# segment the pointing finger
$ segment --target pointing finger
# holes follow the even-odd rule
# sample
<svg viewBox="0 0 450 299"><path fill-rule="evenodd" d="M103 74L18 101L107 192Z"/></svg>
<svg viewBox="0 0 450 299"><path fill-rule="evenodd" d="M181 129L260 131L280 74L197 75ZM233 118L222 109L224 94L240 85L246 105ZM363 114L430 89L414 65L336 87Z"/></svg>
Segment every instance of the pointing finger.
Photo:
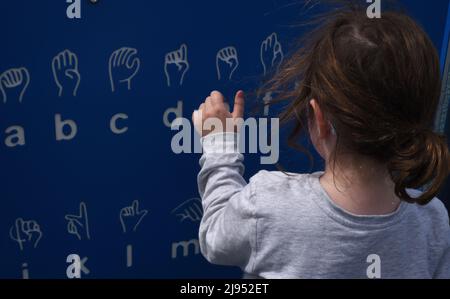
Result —
<svg viewBox="0 0 450 299"><path fill-rule="evenodd" d="M183 61L187 60L187 48L186 44L183 44L181 47L182 59Z"/></svg>
<svg viewBox="0 0 450 299"><path fill-rule="evenodd" d="M137 213L139 210L139 202L138 200L134 200L132 203L132 209Z"/></svg>
<svg viewBox="0 0 450 299"><path fill-rule="evenodd" d="M86 218L87 216L87 207L85 203L83 202L81 202L80 205L80 217L82 218Z"/></svg>
<svg viewBox="0 0 450 299"><path fill-rule="evenodd" d="M234 105L234 109L232 114L233 118L243 118L244 113L245 95L243 91L241 90L236 93Z"/></svg>

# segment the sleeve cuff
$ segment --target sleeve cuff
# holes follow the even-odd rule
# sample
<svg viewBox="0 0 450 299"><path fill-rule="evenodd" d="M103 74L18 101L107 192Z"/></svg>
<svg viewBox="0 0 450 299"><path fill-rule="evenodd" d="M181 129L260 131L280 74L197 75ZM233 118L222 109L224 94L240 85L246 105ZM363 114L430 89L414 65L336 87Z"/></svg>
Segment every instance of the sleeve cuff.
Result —
<svg viewBox="0 0 450 299"><path fill-rule="evenodd" d="M227 153L239 153L237 143L238 145L238 134L230 132L223 132L219 133L209 134L201 138L201 142L203 149L203 153L214 153L218 154Z"/></svg>

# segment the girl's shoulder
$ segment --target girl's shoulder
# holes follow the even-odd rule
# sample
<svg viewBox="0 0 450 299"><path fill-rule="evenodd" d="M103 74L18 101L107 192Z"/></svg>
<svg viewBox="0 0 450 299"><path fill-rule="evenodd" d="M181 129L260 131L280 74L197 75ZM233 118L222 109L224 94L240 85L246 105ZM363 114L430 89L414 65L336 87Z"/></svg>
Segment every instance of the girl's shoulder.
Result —
<svg viewBox="0 0 450 299"><path fill-rule="evenodd" d="M293 195L296 199L299 194L309 194L314 185L314 180L317 180L321 173L309 174L311 173L292 173L277 171L269 171L263 170L260 171L250 179L250 183L253 187L253 189L259 193L264 195L273 194L282 195L288 198L288 195Z"/></svg>
<svg viewBox="0 0 450 299"><path fill-rule="evenodd" d="M273 171L261 170L249 180L252 183L258 184L275 183L290 184L295 183L297 187L299 184L308 182L311 178L318 177L316 173L312 174L308 173L296 173L277 171Z"/></svg>
<svg viewBox="0 0 450 299"><path fill-rule="evenodd" d="M410 209L422 222L426 222L433 223L433 228L438 228L440 227L448 231L450 225L449 222L449 218L447 209L443 202L437 197L433 199L426 205L410 204ZM419 197L422 193L422 191L414 189L408 189L407 192L412 197Z"/></svg>

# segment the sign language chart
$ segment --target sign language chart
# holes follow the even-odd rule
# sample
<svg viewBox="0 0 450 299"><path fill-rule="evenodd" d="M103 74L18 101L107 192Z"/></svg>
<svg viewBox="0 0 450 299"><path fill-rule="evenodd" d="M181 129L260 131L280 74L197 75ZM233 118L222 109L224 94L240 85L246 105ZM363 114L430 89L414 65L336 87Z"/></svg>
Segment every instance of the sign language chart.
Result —
<svg viewBox="0 0 450 299"><path fill-rule="evenodd" d="M261 47L261 61L264 71L264 75L266 75L268 71L274 68L278 70L284 58L282 47L279 41L278 42L278 37L277 33L272 33L262 42Z"/></svg>
<svg viewBox="0 0 450 299"><path fill-rule="evenodd" d="M3 103L5 103L9 100L13 100L17 101L21 103L27 90L28 86L30 82L30 75L27 69L23 67L15 68L4 71L0 76L0 90L3 99Z"/></svg>
<svg viewBox="0 0 450 299"><path fill-rule="evenodd" d="M112 92L114 92L123 85L125 86L127 90L131 90L131 84L134 77L138 74L140 67L140 60L137 56L137 49L126 47L122 47L111 54L109 61L109 74L111 85Z"/></svg>
<svg viewBox="0 0 450 299"><path fill-rule="evenodd" d="M133 80L138 74L141 68L141 62L137 49L129 47L121 47L110 54L108 65L108 75L112 93L120 89L131 90ZM65 93L76 97L80 86L81 80L78 55L67 49L54 56L51 63L52 74L57 90L57 96L62 97ZM21 102L30 83L30 72L24 67L6 70L0 76L0 90L4 104L9 100ZM186 44L182 44L178 49L167 53L164 58L164 71L167 87L176 86L182 86L190 67L188 59L188 49ZM276 33L272 33L262 42L260 50L260 59L264 74L273 69L278 70L284 58L283 50ZM216 71L218 81L231 81L240 64L236 47L228 45L217 52L215 61Z"/></svg>
<svg viewBox="0 0 450 299"><path fill-rule="evenodd" d="M86 239L90 240L89 224L86 204L84 202L80 202L79 211L74 215L71 214L64 216L67 221L67 227L68 233L76 236L78 240Z"/></svg>
<svg viewBox="0 0 450 299"><path fill-rule="evenodd" d="M171 84L183 85L185 75L189 69L189 65L187 57L187 45L183 43L179 49L166 54L165 58L164 69L167 80L167 86L171 87Z"/></svg>
<svg viewBox="0 0 450 299"><path fill-rule="evenodd" d="M216 58L216 64L218 80L226 79L227 80L231 80L234 72L235 72L239 65L239 59L238 61L237 51L235 47L226 47L218 51Z"/></svg>
<svg viewBox="0 0 450 299"><path fill-rule="evenodd" d="M140 224L148 213L147 209L140 209L138 200L134 200L130 206L125 207L120 210L119 217L120 222L123 233L128 233L135 232ZM126 247L126 264L127 268L132 267L133 263L133 245L129 243Z"/></svg>
<svg viewBox="0 0 450 299"><path fill-rule="evenodd" d="M176 216L179 220L181 222L187 221L196 222L200 222L201 219L203 214L201 199L199 198L193 198L184 202L172 210L172 214Z"/></svg>
<svg viewBox="0 0 450 299"><path fill-rule="evenodd" d="M148 211L144 209L142 211L139 207L139 202L138 200L134 200L131 206L125 207L121 209L119 217L122 229L124 233L131 232L135 232L139 225L146 215L147 215Z"/></svg>
<svg viewBox="0 0 450 299"><path fill-rule="evenodd" d="M103 15L83 20L80 13L80 25L73 23L68 27L58 21L50 28L38 22L37 26L45 28L45 32L63 27L64 32L54 32L61 40L45 40L46 46L38 51L36 44L31 51L37 56L27 60L26 54L14 54L0 66L0 90L5 122L12 122L1 131L7 155L17 153L21 160L10 159L9 166L17 176L21 173L15 169L24 169L26 183L44 187L30 187L43 205L31 210L31 218L25 218L20 210L7 225L9 230L8 243L13 244L18 257L10 266L9 274L21 271L23 279L39 276L50 277L66 274L67 278L104 277L112 273L118 278L129 275L140 277L156 276L157 268L172 267L175 271L166 270L174 277L206 273L212 274L211 268L201 256L198 231L204 210L193 179L199 169L186 161L177 166L171 161L177 154L170 149L170 142L160 142L172 135L171 127L174 119L186 117L210 89L233 88L251 88L240 81L253 77L259 82L264 75L279 68L284 58L280 37L270 25L260 32L242 33L230 28L230 34L223 32L215 39L194 29L178 35L190 23L181 20L182 16L173 18L176 31L170 32L171 27L159 24L156 32L151 25L136 26L131 19L126 22L118 15L114 17ZM124 3L114 1L110 5L122 10L131 9L134 15L140 11L134 5L148 7L150 2ZM52 260L53 271L34 263L42 256ZM49 134L35 132L43 128L49 113L52 127ZM35 157L35 146L42 146L41 157ZM39 169L40 174L27 174L29 167ZM101 12L106 3L100 3L93 10ZM267 94L262 100L266 105L271 97ZM163 180L165 171L171 171L171 176ZM48 145L48 138L55 140L53 147ZM122 203L120 198L136 198ZM18 200L26 203L28 194ZM152 18L145 17L143 22L153 22ZM19 111L13 103L21 103ZM203 24L201 28L215 27ZM37 34L31 26L29 31Z"/></svg>
<svg viewBox="0 0 450 299"><path fill-rule="evenodd" d="M52 68L54 79L58 89L58 95L60 98L63 94L64 90L71 95L76 96L80 84L81 76L78 69L78 59L75 53L74 53L69 50L65 50L57 54L53 59L52 64Z"/></svg>
<svg viewBox="0 0 450 299"><path fill-rule="evenodd" d="M14 223L10 228L9 235L12 240L18 244L19 249L21 253L25 253L27 257L27 255L38 246L41 239L43 235L40 225L34 220L25 220L22 218L17 218ZM30 275L29 274L28 263L23 261L22 266L22 279L28 279Z"/></svg>
<svg viewBox="0 0 450 299"><path fill-rule="evenodd" d="M24 251L27 248L36 248L38 245L43 235L43 234L39 225L35 220L25 220L22 218L17 218L14 225L10 229L10 238L18 244L20 251Z"/></svg>
<svg viewBox="0 0 450 299"><path fill-rule="evenodd" d="M0 214L0 278L139 278L207 278L242 277L239 269L211 265L202 257L198 235L203 213L203 204L197 189L201 143L191 121L192 113L212 90L220 90L230 103L238 89L247 93L246 112L262 118L276 115L277 107L271 105L277 94L258 89L281 69L295 46L289 47L306 29L289 26L291 20L308 21L312 13L291 0L229 1L99 1L94 5L89 1L32 1L1 1L0 7L3 45L0 51L0 196L2 203ZM446 6L436 2L430 12L431 19L424 15L422 6L413 10L440 40L444 34L437 21L445 19ZM255 154L247 154L245 180L262 168ZM192 138L177 139L176 123ZM178 150L172 144L180 140Z"/></svg>

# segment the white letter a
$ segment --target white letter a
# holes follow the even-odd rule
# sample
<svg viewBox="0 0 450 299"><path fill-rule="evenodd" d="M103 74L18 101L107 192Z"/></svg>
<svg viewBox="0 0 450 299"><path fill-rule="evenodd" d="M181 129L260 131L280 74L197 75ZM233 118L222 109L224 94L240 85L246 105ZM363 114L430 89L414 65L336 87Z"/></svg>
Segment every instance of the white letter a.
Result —
<svg viewBox="0 0 450 299"><path fill-rule="evenodd" d="M380 256L375 254L372 254L367 257L367 263L371 263L368 267L366 273L368 278L371 279L380 279L381 277L381 260Z"/></svg>
<svg viewBox="0 0 450 299"><path fill-rule="evenodd" d="M367 17L371 19L376 18L381 18L381 0L367 0L367 3L371 3L367 9L366 14L367 12Z"/></svg>
<svg viewBox="0 0 450 299"><path fill-rule="evenodd" d="M71 19L75 19L73 18L80 19L81 17L81 0L66 0L66 3L70 3L70 5L68 5L66 12L68 18Z"/></svg>

